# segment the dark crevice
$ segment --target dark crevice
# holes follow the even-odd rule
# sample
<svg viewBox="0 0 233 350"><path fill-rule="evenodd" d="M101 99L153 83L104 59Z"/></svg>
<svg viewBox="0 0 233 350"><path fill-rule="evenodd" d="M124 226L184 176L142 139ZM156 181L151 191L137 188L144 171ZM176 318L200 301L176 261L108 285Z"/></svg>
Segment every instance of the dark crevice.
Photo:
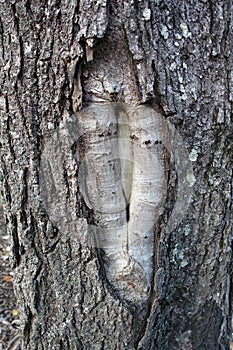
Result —
<svg viewBox="0 0 233 350"><path fill-rule="evenodd" d="M12 3L11 6L13 14L13 19L15 28L17 32L18 35L19 33L19 20L17 14L15 3Z"/></svg>
<svg viewBox="0 0 233 350"><path fill-rule="evenodd" d="M130 205L129 203L126 207L126 217L128 223L130 219Z"/></svg>
<svg viewBox="0 0 233 350"><path fill-rule="evenodd" d="M14 267L15 267L19 266L20 262L20 246L19 242L18 227L17 219L15 215L13 215L12 218L12 229L13 247L13 253L14 263L15 261Z"/></svg>
<svg viewBox="0 0 233 350"><path fill-rule="evenodd" d="M22 198L22 206L24 209L26 205L28 200L28 186L27 182L28 178L27 180L28 174L28 168L24 168L23 175L23 181Z"/></svg>
<svg viewBox="0 0 233 350"><path fill-rule="evenodd" d="M72 145L71 147L71 151L72 153L73 159L75 159L77 165L78 161L77 157L78 151L78 140L75 140Z"/></svg>
<svg viewBox="0 0 233 350"><path fill-rule="evenodd" d="M63 174L64 182L66 186L66 194L67 198L70 198L70 189L67 170L65 167L65 164L63 164Z"/></svg>
<svg viewBox="0 0 233 350"><path fill-rule="evenodd" d="M2 54L2 58L4 58L5 54L5 47L3 38L4 34L4 32L2 20L0 16L0 32L1 44Z"/></svg>
<svg viewBox="0 0 233 350"><path fill-rule="evenodd" d="M13 162L15 162L16 158L15 152L14 150L13 141L11 135L11 128L10 123L11 125L11 118L9 113L7 116L7 129L8 133L7 131L8 143L9 147L12 157Z"/></svg>
<svg viewBox="0 0 233 350"><path fill-rule="evenodd" d="M71 78L72 80L72 86L69 97L70 103L70 113L73 114L77 113L82 107L82 103L84 103L84 96L81 95L84 90L83 85L83 79L82 72L86 61L85 54L85 42L83 38L80 39L80 44L82 48L84 56L79 58L74 67ZM79 93L79 95L77 95L77 90ZM67 80L67 82L69 78L69 74Z"/></svg>
<svg viewBox="0 0 233 350"><path fill-rule="evenodd" d="M77 0L76 5L73 12L72 25L73 23L72 28L73 28L72 33L71 45L72 45L74 41L76 36L78 33L80 29L80 27L79 23L75 22L75 16L78 12L79 14L80 0ZM60 0L59 0L58 9L60 5Z"/></svg>
<svg viewBox="0 0 233 350"><path fill-rule="evenodd" d="M31 8L31 0L26 0L25 3L26 12L30 14L32 19L33 19L33 14Z"/></svg>
<svg viewBox="0 0 233 350"><path fill-rule="evenodd" d="M151 68L154 75L154 82L153 86L154 96L149 99L148 99L147 103L151 103L150 102L152 98L153 103L152 106L156 105L159 106L163 113L161 114L165 115L164 111L163 110L161 98L161 94L159 90L159 85L158 76L154 60L152 60L151 64Z"/></svg>
<svg viewBox="0 0 233 350"><path fill-rule="evenodd" d="M23 208L20 213L20 222L22 226L23 231L24 230L28 227L27 217L27 213Z"/></svg>
<svg viewBox="0 0 233 350"><path fill-rule="evenodd" d="M21 244L20 247L20 252L21 256L25 254L25 248L23 244Z"/></svg>
<svg viewBox="0 0 233 350"><path fill-rule="evenodd" d="M23 337L24 341L26 344L26 349L29 346L30 342L30 336L32 328L33 315L29 306L26 306L26 311L25 309L27 316L27 320L24 327L23 332Z"/></svg>
<svg viewBox="0 0 233 350"><path fill-rule="evenodd" d="M65 349L63 345L64 345L63 340L60 340L59 342L60 350L64 350Z"/></svg>
<svg viewBox="0 0 233 350"><path fill-rule="evenodd" d="M22 83L24 74L24 55L23 44L23 40L21 36L19 36L19 41L20 57L20 66L19 71L17 76L18 80Z"/></svg>

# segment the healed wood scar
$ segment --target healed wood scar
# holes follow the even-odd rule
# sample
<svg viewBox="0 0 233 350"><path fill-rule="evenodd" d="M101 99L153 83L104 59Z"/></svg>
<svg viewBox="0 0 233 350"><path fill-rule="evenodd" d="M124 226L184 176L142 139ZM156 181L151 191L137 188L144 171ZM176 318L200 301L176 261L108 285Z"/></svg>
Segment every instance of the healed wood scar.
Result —
<svg viewBox="0 0 233 350"><path fill-rule="evenodd" d="M123 299L145 301L148 297L153 276L154 243L154 228L164 206L167 189L167 182L161 154L161 146L164 129L164 121L162 116L151 108L138 106L131 109L121 103L92 103L90 106L77 113L78 123L82 137L84 156L80 160L79 175L80 191L88 207L93 209L97 247L101 249L107 278L110 283Z"/></svg>

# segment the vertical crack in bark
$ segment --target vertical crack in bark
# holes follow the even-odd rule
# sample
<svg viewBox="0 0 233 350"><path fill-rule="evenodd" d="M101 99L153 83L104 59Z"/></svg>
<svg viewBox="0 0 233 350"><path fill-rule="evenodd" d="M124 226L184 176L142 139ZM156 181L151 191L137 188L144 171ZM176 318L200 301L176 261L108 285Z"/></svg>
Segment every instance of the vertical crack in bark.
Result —
<svg viewBox="0 0 233 350"><path fill-rule="evenodd" d="M14 142L12 138L11 131L11 124L12 120L10 114L8 114L7 117L7 126L8 136L7 134L8 138L8 146L11 153L12 158L13 162L16 160L16 156L14 148Z"/></svg>
<svg viewBox="0 0 233 350"><path fill-rule="evenodd" d="M4 57L5 56L5 52L4 37L4 30L1 15L0 17L0 33L1 43L2 57L2 61Z"/></svg>
<svg viewBox="0 0 233 350"><path fill-rule="evenodd" d="M24 211L25 208L26 203L27 205L28 197L28 168L25 168L23 172L23 179L22 196L22 207Z"/></svg>
<svg viewBox="0 0 233 350"><path fill-rule="evenodd" d="M27 345L25 347L26 350L30 344L31 340L30 336L32 329L33 315L29 307L28 306L26 307L27 321L25 325L24 324L23 334L24 338L23 339L23 345ZM34 344L35 346L37 345L35 344Z"/></svg>
<svg viewBox="0 0 233 350"><path fill-rule="evenodd" d="M18 231L18 226L17 219L15 215L13 215L12 218L12 229L13 247L13 254L15 262L15 267L19 266L20 262L20 245Z"/></svg>
<svg viewBox="0 0 233 350"><path fill-rule="evenodd" d="M20 62L20 66L19 71L17 75L18 80L20 80L22 82L24 74L24 55L23 40L21 36L19 36L19 46Z"/></svg>

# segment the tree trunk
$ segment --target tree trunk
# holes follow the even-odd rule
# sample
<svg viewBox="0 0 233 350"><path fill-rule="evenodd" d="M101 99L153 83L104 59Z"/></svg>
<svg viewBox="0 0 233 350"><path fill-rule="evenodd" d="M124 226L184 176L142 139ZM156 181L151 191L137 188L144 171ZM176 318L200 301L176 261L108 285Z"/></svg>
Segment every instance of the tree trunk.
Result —
<svg viewBox="0 0 233 350"><path fill-rule="evenodd" d="M232 308L232 170L233 166L232 119L232 4L230 0L196 1L114 1L110 0L30 1L2 0L0 12L0 52L1 164L6 221L12 240L15 291L18 299L22 325L22 349L154 349L214 349L230 349Z"/></svg>

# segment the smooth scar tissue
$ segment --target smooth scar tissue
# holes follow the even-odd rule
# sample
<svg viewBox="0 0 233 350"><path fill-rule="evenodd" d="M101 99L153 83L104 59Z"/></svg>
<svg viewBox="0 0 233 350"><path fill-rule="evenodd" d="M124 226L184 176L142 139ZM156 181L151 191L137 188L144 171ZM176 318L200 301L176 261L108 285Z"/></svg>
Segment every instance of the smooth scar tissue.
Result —
<svg viewBox="0 0 233 350"><path fill-rule="evenodd" d="M110 103L94 103L89 107L85 108L77 114L78 122L85 151L80 161L79 178L81 193L88 207L93 209L94 213L96 242L98 246L104 253L103 259L107 278L121 296L127 299L142 300L147 299L153 275L154 259L154 228L165 202L167 187L167 183L164 166L161 155L161 141L164 137L164 121L162 116L151 108L139 106L132 109L127 108L124 104Z"/></svg>

